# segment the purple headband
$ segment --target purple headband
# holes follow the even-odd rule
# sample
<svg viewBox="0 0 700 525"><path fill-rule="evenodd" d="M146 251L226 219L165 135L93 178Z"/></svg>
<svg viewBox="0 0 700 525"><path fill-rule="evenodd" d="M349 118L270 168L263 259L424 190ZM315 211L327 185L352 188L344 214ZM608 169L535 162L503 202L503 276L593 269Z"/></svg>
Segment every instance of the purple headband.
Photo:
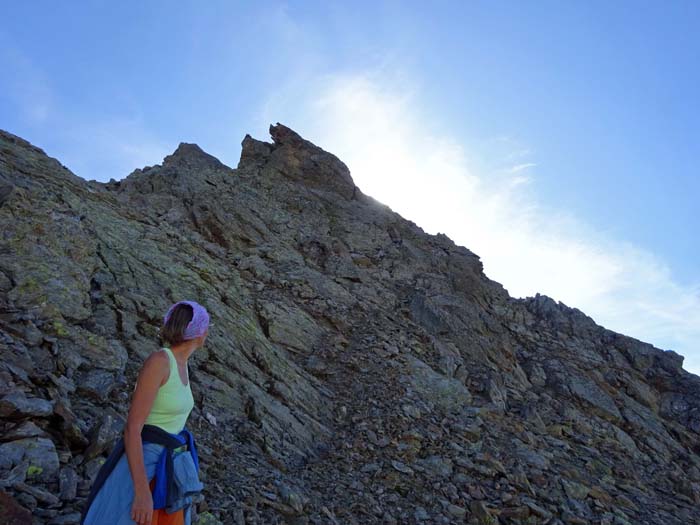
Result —
<svg viewBox="0 0 700 525"><path fill-rule="evenodd" d="M175 307L180 304L189 304L193 309L193 317L186 327L184 334L184 340L194 339L203 335L206 331L209 325L209 315L206 309L196 302L184 300L186 301L180 301L171 305L164 317L163 324L166 325Z"/></svg>

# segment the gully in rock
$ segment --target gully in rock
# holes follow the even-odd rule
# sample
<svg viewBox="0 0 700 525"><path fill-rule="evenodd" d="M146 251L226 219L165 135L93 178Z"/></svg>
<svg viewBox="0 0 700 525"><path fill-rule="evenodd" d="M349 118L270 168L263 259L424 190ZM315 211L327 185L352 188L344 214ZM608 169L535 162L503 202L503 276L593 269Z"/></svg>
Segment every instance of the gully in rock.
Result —
<svg viewBox="0 0 700 525"><path fill-rule="evenodd" d="M208 334L209 314L204 307L193 301L181 301L172 305L166 313L160 333L163 347L146 359L138 377L122 439L119 440L95 479L81 519L82 525L165 525L189 525L191 521L192 496L202 490L203 486L198 477L198 460L193 436L184 426L194 405L187 365L188 359L196 349L202 347Z"/></svg>

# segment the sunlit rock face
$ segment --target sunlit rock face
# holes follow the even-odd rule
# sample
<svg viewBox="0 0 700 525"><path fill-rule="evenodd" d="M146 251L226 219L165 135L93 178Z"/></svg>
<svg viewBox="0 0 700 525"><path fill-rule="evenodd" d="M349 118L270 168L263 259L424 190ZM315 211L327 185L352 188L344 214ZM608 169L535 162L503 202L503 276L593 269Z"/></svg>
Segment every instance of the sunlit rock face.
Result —
<svg viewBox="0 0 700 525"><path fill-rule="evenodd" d="M33 516L34 523L75 523L94 476L122 429L136 374L147 354L159 348L158 329L168 306L179 299L197 300L209 310L213 324L204 347L194 354L190 371L196 404L188 425L198 438L206 491L196 507L202 523L379 524L515 523L700 524L700 378L682 370L682 356L603 328L582 312L542 295L518 300L486 275L479 257L442 234L432 235L359 190L344 162L280 124L270 126L271 143L245 136L239 166L231 169L193 144L182 144L160 164L136 170L121 181L84 181L39 149L11 133L0 132L0 476L0 515Z"/></svg>

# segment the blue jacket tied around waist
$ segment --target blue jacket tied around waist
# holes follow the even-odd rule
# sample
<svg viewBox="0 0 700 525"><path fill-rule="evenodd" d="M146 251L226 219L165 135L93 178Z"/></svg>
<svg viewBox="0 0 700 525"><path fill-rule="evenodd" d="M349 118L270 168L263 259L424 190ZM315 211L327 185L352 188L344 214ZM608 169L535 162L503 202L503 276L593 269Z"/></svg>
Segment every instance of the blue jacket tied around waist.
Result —
<svg viewBox="0 0 700 525"><path fill-rule="evenodd" d="M169 514L183 508L186 525L191 524L191 512L192 496L200 492L203 486L198 477L199 466L194 437L187 429L177 434L171 434L157 426L144 425L141 435L143 444L144 463L148 480L155 478L153 497L154 509L165 509ZM134 495L134 489L122 438L120 438L96 477L81 517L81 525L132 525L131 511ZM175 449L187 445L187 452L177 453Z"/></svg>

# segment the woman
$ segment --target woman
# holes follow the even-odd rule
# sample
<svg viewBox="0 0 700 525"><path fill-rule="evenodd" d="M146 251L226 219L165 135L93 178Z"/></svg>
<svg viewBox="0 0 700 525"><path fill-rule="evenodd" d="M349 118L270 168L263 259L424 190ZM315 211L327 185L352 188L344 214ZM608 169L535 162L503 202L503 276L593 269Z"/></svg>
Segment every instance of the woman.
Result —
<svg viewBox="0 0 700 525"><path fill-rule="evenodd" d="M160 333L164 346L146 359L137 380L123 435L98 474L87 502L81 523L85 525L171 525L190 525L192 496L203 488L197 476L198 462L193 438L185 428L186 421L194 405L187 366L188 357L198 348L202 347L208 334L209 316L205 308L194 301L181 301L172 305L166 313Z"/></svg>

